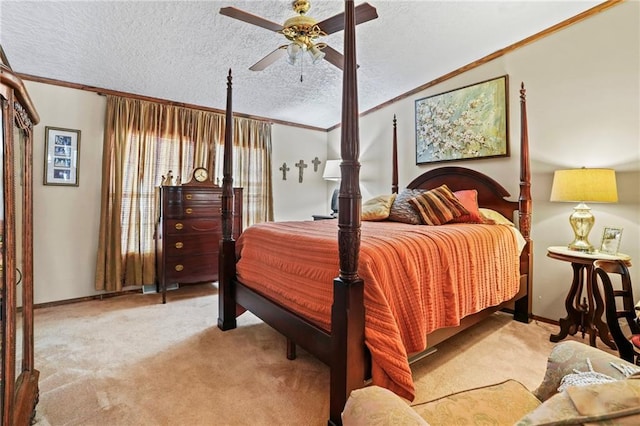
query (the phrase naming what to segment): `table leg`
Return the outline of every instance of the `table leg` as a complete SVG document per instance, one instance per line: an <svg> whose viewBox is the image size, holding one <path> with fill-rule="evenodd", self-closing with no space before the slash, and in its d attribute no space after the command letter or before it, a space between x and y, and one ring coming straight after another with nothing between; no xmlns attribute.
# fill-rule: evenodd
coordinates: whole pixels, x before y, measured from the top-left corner
<svg viewBox="0 0 640 426"><path fill-rule="evenodd" d="M585 311L580 302L584 283L583 278L582 269L583 265L572 263L573 272L573 279L571 287L565 301L565 307L567 312L567 316L559 320L560 330L559 334L553 334L549 337L551 342L558 342L563 339L569 334L574 335L578 330L579 326L584 333Z"/></svg>
<svg viewBox="0 0 640 426"><path fill-rule="evenodd" d="M593 266L589 268L588 283L588 290L590 293L590 299L594 308L592 309L593 313L591 314L592 322L592 326L596 331L602 342L610 348L616 350L617 348L611 337L607 323L602 320L605 306L603 298L595 281L593 275ZM595 346L595 335L592 343L590 339L591 346Z"/></svg>

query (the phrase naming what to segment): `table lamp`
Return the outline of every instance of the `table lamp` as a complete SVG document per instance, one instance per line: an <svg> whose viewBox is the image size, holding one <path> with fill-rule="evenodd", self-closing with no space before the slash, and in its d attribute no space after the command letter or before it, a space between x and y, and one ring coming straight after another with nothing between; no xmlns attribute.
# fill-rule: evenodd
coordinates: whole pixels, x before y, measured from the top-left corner
<svg viewBox="0 0 640 426"><path fill-rule="evenodd" d="M341 170L340 168L341 160L327 160L325 164L325 168L322 176L324 180L335 181L341 181ZM338 212L338 196L339 190L336 186L332 194L331 203L332 216L335 216Z"/></svg>
<svg viewBox="0 0 640 426"><path fill-rule="evenodd" d="M554 172L550 201L577 202L578 204L569 218L574 234L574 240L568 245L568 249L584 252L593 252L595 248L588 242L588 236L596 220L585 202L600 202L604 203L617 202L618 198L615 173L614 169L582 168L576 169L558 170Z"/></svg>

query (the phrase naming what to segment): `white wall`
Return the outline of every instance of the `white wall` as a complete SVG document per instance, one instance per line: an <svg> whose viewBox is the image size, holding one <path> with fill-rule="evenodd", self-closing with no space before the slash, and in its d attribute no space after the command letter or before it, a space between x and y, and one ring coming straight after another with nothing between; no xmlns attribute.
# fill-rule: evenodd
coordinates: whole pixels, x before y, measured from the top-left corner
<svg viewBox="0 0 640 426"><path fill-rule="evenodd" d="M629 254L637 262L640 256L640 79L640 2L626 2L602 13L415 95L366 116L360 120L362 198L389 192L391 183L391 147L393 114L398 115L399 173L400 188L432 166L415 166L414 102L418 99L502 75L509 74L509 100L511 157L447 163L481 170L495 178L516 198L518 194L520 117L519 112L519 87L521 81L526 85L532 176L533 214L532 223L532 237L534 241L534 314L551 319L565 317L564 299L571 283L572 273L570 264L546 258L546 246L569 244L573 235L568 220L573 204L549 202L553 170L580 167L608 167L616 169L619 197L618 204L592 204L591 208L596 218L596 224L590 235L591 242L598 245L604 225L624 227L620 251ZM329 136L329 152L338 152L340 129L335 129ZM631 268L634 291L640 295L640 269Z"/></svg>
<svg viewBox="0 0 640 426"><path fill-rule="evenodd" d="M327 133L323 131L315 131L274 124L272 128L272 162L274 213L274 220L278 221L293 220L311 220L314 214L325 215L329 213L329 204L328 183L322 179L322 175L327 155L326 147ZM303 181L299 183L299 169L294 165L303 159L307 166L303 172ZM289 170L286 174L286 180L283 180L283 172L279 170L285 162ZM316 157L321 161L316 171L312 162Z"/></svg>
<svg viewBox="0 0 640 426"><path fill-rule="evenodd" d="M94 283L99 222L102 145L106 98L94 93L26 81L26 86L41 119L34 132L34 298L36 303L70 299L95 294ZM80 130L79 187L43 185L45 126L75 129Z"/></svg>

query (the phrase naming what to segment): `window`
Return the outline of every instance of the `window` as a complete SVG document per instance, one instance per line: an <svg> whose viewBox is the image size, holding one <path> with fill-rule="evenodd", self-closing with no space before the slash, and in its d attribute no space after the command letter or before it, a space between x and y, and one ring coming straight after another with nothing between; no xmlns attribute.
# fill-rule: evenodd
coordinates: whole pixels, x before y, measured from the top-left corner
<svg viewBox="0 0 640 426"><path fill-rule="evenodd" d="M107 96L107 115L103 159L103 180L99 246L96 275L96 290L121 290L123 286L136 286L155 283L155 229L158 217L158 187L169 172L179 181L187 181L196 166L203 166L216 171L216 152L222 152L224 129L224 118L222 114L160 104L139 100ZM272 219L271 162L271 131L269 123L241 118L234 118L234 184L243 187L246 194L243 213L246 225Z"/></svg>

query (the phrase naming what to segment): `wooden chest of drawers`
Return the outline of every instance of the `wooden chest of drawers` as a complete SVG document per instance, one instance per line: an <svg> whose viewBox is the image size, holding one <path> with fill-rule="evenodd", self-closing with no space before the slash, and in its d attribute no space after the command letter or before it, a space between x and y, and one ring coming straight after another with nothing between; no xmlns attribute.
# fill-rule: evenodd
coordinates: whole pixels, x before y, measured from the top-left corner
<svg viewBox="0 0 640 426"><path fill-rule="evenodd" d="M166 300L167 284L178 283L187 283L210 282L218 280L218 257L221 234L221 204L222 188L212 185L185 185L179 186L160 186L160 214L156 236L156 261L158 285L164 304ZM234 201L233 230L234 238L238 238L242 229L242 188L234 188Z"/></svg>

